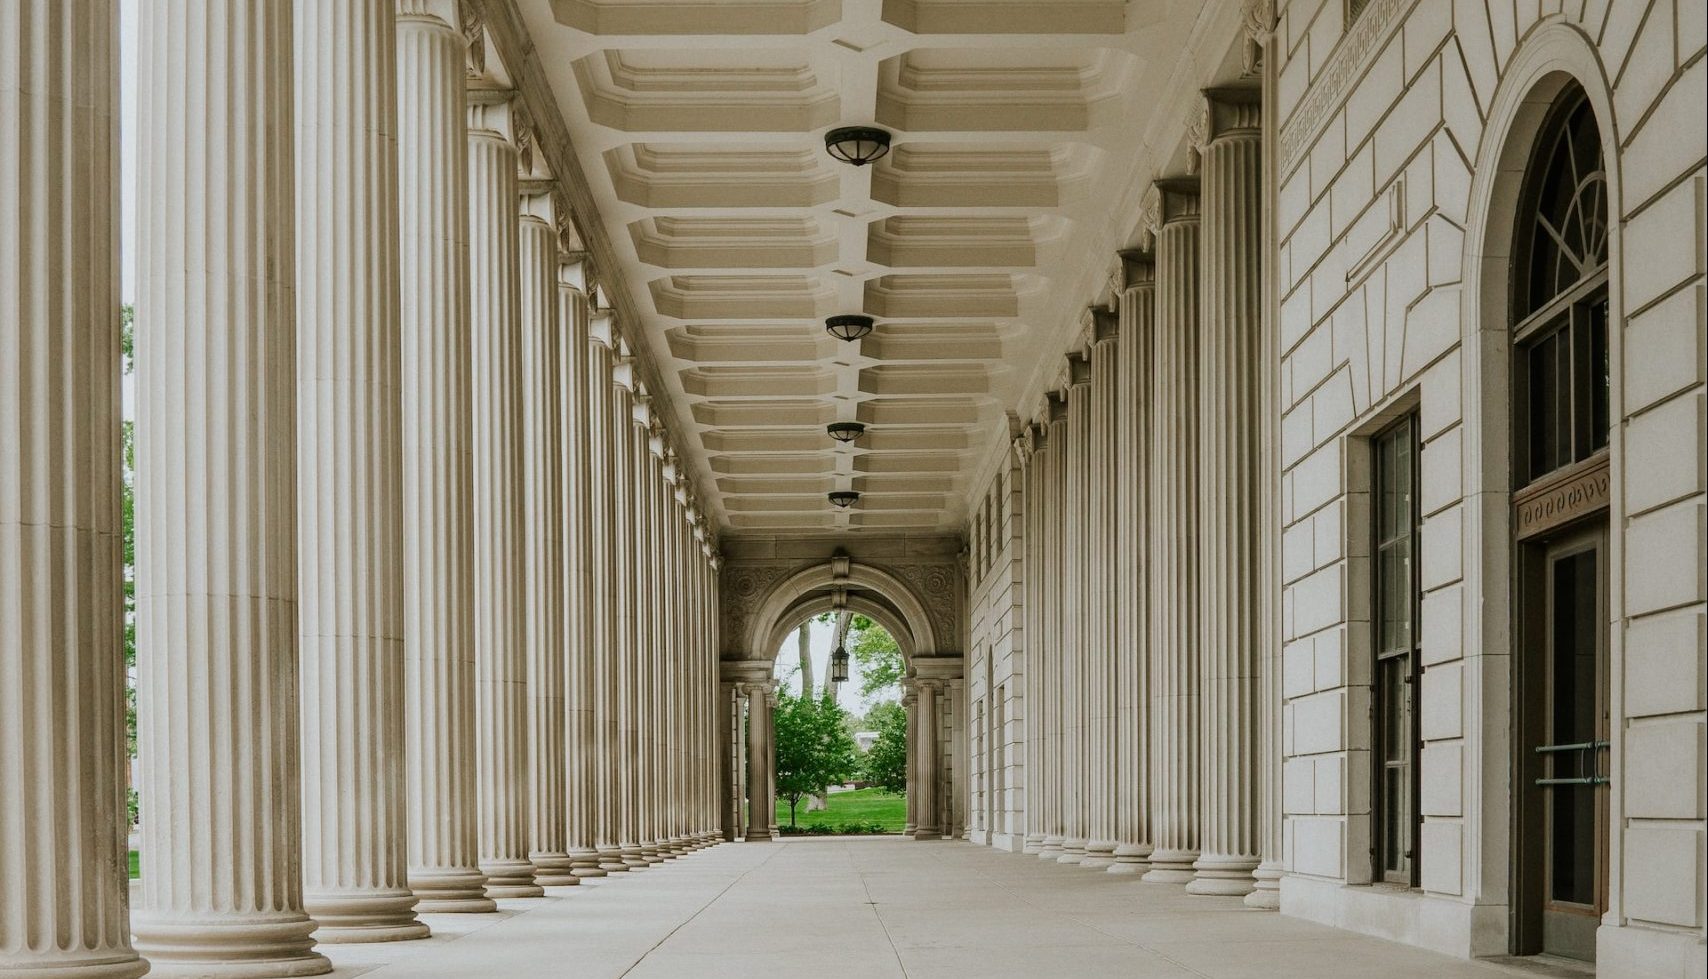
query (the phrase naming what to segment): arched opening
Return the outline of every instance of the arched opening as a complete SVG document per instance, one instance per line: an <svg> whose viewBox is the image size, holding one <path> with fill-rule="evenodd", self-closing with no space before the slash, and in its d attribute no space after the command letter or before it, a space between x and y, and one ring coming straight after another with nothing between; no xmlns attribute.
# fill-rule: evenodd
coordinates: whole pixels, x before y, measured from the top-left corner
<svg viewBox="0 0 1708 979"><path fill-rule="evenodd" d="M773 654L777 704L773 713L776 765L776 825L780 835L861 835L898 834L907 829L908 718L903 702L906 662L899 641L876 617L842 607L806 615L786 633Z"/></svg>
<svg viewBox="0 0 1708 979"><path fill-rule="evenodd" d="M1594 960L1597 928L1607 908L1610 827L1607 752L1610 743L1609 640L1609 267L1608 200L1600 127L1582 87L1567 81L1556 86L1539 122L1517 200L1509 289L1514 601L1515 951Z"/></svg>

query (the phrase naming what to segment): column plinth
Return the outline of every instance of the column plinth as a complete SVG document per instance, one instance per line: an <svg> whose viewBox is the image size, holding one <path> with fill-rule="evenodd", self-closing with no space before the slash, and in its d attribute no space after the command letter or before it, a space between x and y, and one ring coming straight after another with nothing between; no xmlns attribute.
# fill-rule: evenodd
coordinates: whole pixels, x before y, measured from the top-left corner
<svg viewBox="0 0 1708 979"><path fill-rule="evenodd" d="M130 943L124 828L126 824L121 509L121 434L118 236L118 4L25 0L11 4L0 43L0 87L5 136L0 142L0 385L0 609L0 746L0 942L0 975L69 975L132 979L148 969Z"/></svg>
<svg viewBox="0 0 1708 979"><path fill-rule="evenodd" d="M326 973L332 966L313 950L313 921L302 911L298 688L295 306L291 8L268 0L235 0L220 4L148 4L139 13L137 456L136 534L142 909L131 918L136 944L156 975L291 976Z"/></svg>

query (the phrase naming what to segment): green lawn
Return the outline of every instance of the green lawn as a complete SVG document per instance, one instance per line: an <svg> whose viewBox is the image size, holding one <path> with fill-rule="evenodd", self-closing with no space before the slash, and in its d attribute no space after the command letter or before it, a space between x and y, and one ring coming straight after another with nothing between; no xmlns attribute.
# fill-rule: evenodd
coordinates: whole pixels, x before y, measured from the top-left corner
<svg viewBox="0 0 1708 979"><path fill-rule="evenodd" d="M825 825L835 826L845 822L881 823L888 832L898 833L903 829L906 819L905 795L889 793L877 788L869 788L830 794L827 799L828 809L808 813L804 798L798 810L796 824L800 826ZM778 826L789 826L789 805L780 799L777 809Z"/></svg>
<svg viewBox="0 0 1708 979"><path fill-rule="evenodd" d="M134 879L139 878L139 852L133 849L128 851L129 878Z"/></svg>

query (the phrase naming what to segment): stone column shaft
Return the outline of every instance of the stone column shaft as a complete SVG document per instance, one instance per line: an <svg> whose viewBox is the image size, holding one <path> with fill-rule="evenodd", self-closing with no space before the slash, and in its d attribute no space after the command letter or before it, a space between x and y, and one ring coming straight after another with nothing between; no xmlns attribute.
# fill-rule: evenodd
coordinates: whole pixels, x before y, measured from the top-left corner
<svg viewBox="0 0 1708 979"><path fill-rule="evenodd" d="M918 745L916 749L916 784L919 797L914 838L918 840L938 839L946 834L939 809L938 791L939 755L938 734L939 720L938 699L942 692L942 683L933 679L916 682L917 696L915 711Z"/></svg>
<svg viewBox="0 0 1708 979"><path fill-rule="evenodd" d="M1119 301L1120 328L1117 343L1119 390L1118 458L1125 460L1122 505L1117 508L1116 549L1118 556L1116 603L1122 617L1116 638L1116 756L1117 808L1115 862L1108 867L1111 874L1141 874L1149 870L1151 848L1151 773L1149 761L1149 561L1146 522L1153 476L1149 467L1155 309L1154 268L1148 253L1123 254L1124 289Z"/></svg>
<svg viewBox="0 0 1708 979"><path fill-rule="evenodd" d="M599 868L609 873L626 871L618 841L618 698L619 612L616 595L619 582L617 525L620 519L617 509L620 458L612 414L614 409L613 321L609 311L590 312L588 378L586 396L590 454L589 471L594 478L589 500L591 535L593 676L595 708L594 836Z"/></svg>
<svg viewBox="0 0 1708 979"><path fill-rule="evenodd" d="M596 437L588 391L595 381L583 260L562 260L558 267L559 360L558 371L564 527L565 664L566 790L568 813L567 851L575 877L605 877L598 860L598 776L603 762L598 749L597 627L596 590L607 575L606 567L596 565L593 497L604 477L593 469L593 443Z"/></svg>
<svg viewBox="0 0 1708 979"><path fill-rule="evenodd" d="M429 930L415 918L416 898L407 885L404 738L401 363L394 11L390 3L299 0L294 7L296 71L298 524L303 759L304 909L318 922L315 937L321 942L368 942L425 938Z"/></svg>
<svg viewBox="0 0 1708 979"><path fill-rule="evenodd" d="M1202 250L1199 377L1200 553L1200 643L1202 852L1189 893L1239 895L1251 892L1261 847L1258 837L1259 772L1258 681L1264 603L1258 589L1265 580L1262 570L1264 407L1260 401L1265 364L1261 330L1261 137L1257 92L1210 94L1206 109L1208 142L1201 149Z"/></svg>
<svg viewBox="0 0 1708 979"><path fill-rule="evenodd" d="M130 944L125 852L125 756L121 509L121 458L118 233L118 5L27 0L0 8L0 352L0 550L0 746L0 951L0 974L136 977L148 969Z"/></svg>
<svg viewBox="0 0 1708 979"><path fill-rule="evenodd" d="M521 333L523 536L526 656L529 860L542 887L578 884L568 852L568 823L566 778L562 470L560 347L561 324L557 308L558 228L551 193L533 188L523 197L518 229L519 302Z"/></svg>
<svg viewBox="0 0 1708 979"><path fill-rule="evenodd" d="M639 675L638 632L636 627L640 526L638 513L641 503L638 482L639 464L638 433L633 422L633 404L630 391L621 385L632 384L633 363L625 361L619 386L612 389L612 422L617 462L610 475L616 490L616 534L617 640L613 653L617 663L617 750L613 761L617 775L617 836L622 862L630 869L647 866L640 844L637 805L639 785L636 763L638 752L637 708Z"/></svg>
<svg viewBox="0 0 1708 979"><path fill-rule="evenodd" d="M748 715L748 753L747 760L749 813L745 837L747 842L770 841L769 824L772 816L766 809L769 799L768 778L766 757L769 750L767 733L771 724L767 685L756 683L746 685L742 690L747 699Z"/></svg>
<svg viewBox="0 0 1708 979"><path fill-rule="evenodd" d="M1087 508L1084 563L1085 633L1086 694L1087 850L1082 866L1102 869L1113 865L1116 846L1117 796L1116 763L1120 732L1116 722L1117 644L1120 630L1115 599L1121 572L1117 530L1120 510L1131 503L1126 491L1130 484L1129 457L1120 454L1118 388L1127 379L1118 373L1118 317L1113 309L1094 309L1089 413Z"/></svg>
<svg viewBox="0 0 1708 979"><path fill-rule="evenodd" d="M635 570L636 688L635 738L636 788L636 819L641 858L650 866L661 862L659 823L663 799L659 791L660 761L656 736L664 720L658 704L658 647L664 563L661 551L660 484L658 461L649 444L650 400L635 419L639 532Z"/></svg>
<svg viewBox="0 0 1708 979"><path fill-rule="evenodd" d="M1064 392L1050 392L1046 398L1046 426L1044 476L1046 506L1040 531L1041 565L1045 579L1040 593L1042 641L1047 652L1043 679L1046 723L1043 746L1045 834L1039 848L1039 859L1057 861L1063 852L1064 834L1063 782L1064 750L1064 714L1069 705L1064 696L1067 651L1064 634L1064 543L1067 508L1067 406Z"/></svg>
<svg viewBox="0 0 1708 979"><path fill-rule="evenodd" d="M137 945L158 974L216 971L227 976L307 975L329 972L330 964L312 950L312 922L302 910L298 692L295 376L291 9L283 3L235 0L227 4L149 4L139 20L139 249L137 483L138 682L143 906L132 922Z"/></svg>
<svg viewBox="0 0 1708 979"><path fill-rule="evenodd" d="M1038 854L1043 839L1040 741L1042 737L1043 705L1041 674L1045 652L1040 617L1042 572L1039 566L1039 528L1045 503L1042 497L1042 444L1039 426L1033 422L1017 442L1022 462L1022 585L1023 589L1022 628L1024 659L1020 708L1023 739L1023 773L1020 787L1023 794L1024 817L1022 853Z"/></svg>
<svg viewBox="0 0 1708 979"><path fill-rule="evenodd" d="M508 101L477 101L470 104L468 161L470 239L475 527L475 615L480 868L487 876L489 897L540 896L529 859L529 795L524 505L523 479L521 323L519 305L517 149L509 137L514 125Z"/></svg>
<svg viewBox="0 0 1708 979"><path fill-rule="evenodd" d="M464 88L466 45L452 0L397 0L398 160L401 295L405 742L408 882L424 912L489 912L497 907L484 893L485 876L477 868L474 705L473 512L468 240L467 113Z"/></svg>
<svg viewBox="0 0 1708 979"><path fill-rule="evenodd" d="M1089 570L1091 499L1089 482L1091 474L1091 375L1089 359L1076 353L1068 358L1069 386L1066 399L1065 494L1061 594L1059 600L1063 656L1061 752L1061 795L1063 838L1058 863L1079 864L1086 857L1088 804L1087 791L1088 718L1087 714Z"/></svg>
<svg viewBox="0 0 1708 979"><path fill-rule="evenodd" d="M1155 846L1146 880L1170 882L1189 881L1199 848L1198 587L1198 510L1201 498L1198 471L1199 214L1195 179L1158 182L1155 225L1156 311L1150 467L1152 478L1149 513L1151 706L1150 724Z"/></svg>
<svg viewBox="0 0 1708 979"><path fill-rule="evenodd" d="M917 721L917 695L911 681L904 681L902 703L905 716L906 746L904 762L905 782L904 796L906 812L903 833L912 837L918 828L920 790L917 779L917 749L919 737Z"/></svg>

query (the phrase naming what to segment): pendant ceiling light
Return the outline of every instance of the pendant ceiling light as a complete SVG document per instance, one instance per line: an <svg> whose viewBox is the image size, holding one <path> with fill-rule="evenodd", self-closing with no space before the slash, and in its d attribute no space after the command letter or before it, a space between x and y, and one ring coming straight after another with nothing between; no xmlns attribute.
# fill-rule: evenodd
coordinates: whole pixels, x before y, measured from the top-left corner
<svg viewBox="0 0 1708 979"><path fill-rule="evenodd" d="M854 491L833 491L828 494L829 501L837 507L846 509L858 501L860 494Z"/></svg>
<svg viewBox="0 0 1708 979"><path fill-rule="evenodd" d="M827 425L827 433L833 439L843 442L852 442L860 437L865 432L865 426L857 422L838 422Z"/></svg>
<svg viewBox="0 0 1708 979"><path fill-rule="evenodd" d="M833 683L842 683L848 681L849 669L849 654L843 646L839 645L832 652L830 658L830 678Z"/></svg>
<svg viewBox="0 0 1708 979"><path fill-rule="evenodd" d="M834 157L857 167L866 165L879 159L889 152L891 137L886 130L867 126L852 126L833 129L825 135L826 150Z"/></svg>
<svg viewBox="0 0 1708 979"><path fill-rule="evenodd" d="M862 314L840 314L826 318L825 325L827 332L838 339L850 342L860 339L871 333L874 327L874 321L872 317Z"/></svg>

